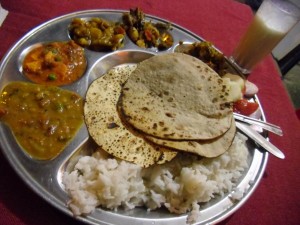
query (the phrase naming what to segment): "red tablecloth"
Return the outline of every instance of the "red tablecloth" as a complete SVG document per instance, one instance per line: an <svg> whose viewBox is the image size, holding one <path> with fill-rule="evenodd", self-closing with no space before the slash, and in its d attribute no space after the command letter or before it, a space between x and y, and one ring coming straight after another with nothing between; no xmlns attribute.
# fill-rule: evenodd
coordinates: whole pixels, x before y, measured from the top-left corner
<svg viewBox="0 0 300 225"><path fill-rule="evenodd" d="M10 12L0 29L0 57L1 59L11 46L28 31L38 25L57 16L76 11L90 9L127 9L139 6L146 13L167 19L184 27L204 38L211 41L222 51L226 54L230 53L252 17L251 8L232 0L196 0L176 1L172 0L156 1L147 0L143 1L125 0L89 0L85 1L79 0L1 0L1 5ZM260 89L258 96L262 104L268 121L277 124L283 128L284 137L270 135L270 140L286 153L286 160L281 160L270 156L264 177L254 193L246 203L235 213L221 224L235 225L246 224L258 224L269 225L278 224L291 225L300 223L300 197L299 193L300 187L299 170L300 154L300 125L290 100L281 80L276 66L270 55L254 70L249 79L256 83ZM0 224L11 225L26 225L81 224L65 215L50 205L39 197L25 185L5 159L4 155L0 152Z"/></svg>

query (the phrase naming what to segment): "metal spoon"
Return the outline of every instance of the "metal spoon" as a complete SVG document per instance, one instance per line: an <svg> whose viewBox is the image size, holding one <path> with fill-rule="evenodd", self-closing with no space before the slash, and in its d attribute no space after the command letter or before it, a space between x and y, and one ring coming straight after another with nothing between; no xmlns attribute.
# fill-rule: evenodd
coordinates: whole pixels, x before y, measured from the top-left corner
<svg viewBox="0 0 300 225"><path fill-rule="evenodd" d="M240 122L236 122L236 125L238 129L239 129L263 148L275 156L281 159L284 159L285 157L285 156L282 151L278 149L278 148L268 141L261 135L256 131L249 126L244 124Z"/></svg>
<svg viewBox="0 0 300 225"><path fill-rule="evenodd" d="M282 129L279 126L266 122L253 118L236 113L233 113L235 119L246 123L259 126L264 129L274 133L280 136L284 136L283 135Z"/></svg>

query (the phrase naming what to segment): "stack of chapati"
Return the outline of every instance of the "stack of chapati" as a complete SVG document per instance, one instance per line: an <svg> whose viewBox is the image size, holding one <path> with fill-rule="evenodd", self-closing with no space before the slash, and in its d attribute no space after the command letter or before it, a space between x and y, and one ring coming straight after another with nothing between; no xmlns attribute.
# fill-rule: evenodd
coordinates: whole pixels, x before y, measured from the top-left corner
<svg viewBox="0 0 300 225"><path fill-rule="evenodd" d="M147 167L156 163L159 164L169 161L177 155L176 151L145 142L143 139L135 135L123 126L116 109L116 105L120 94L122 85L127 79L136 66L130 65L122 67L117 67L112 69L107 73L94 81L89 88L86 95L86 101L84 107L85 122L86 122L90 135L101 148L110 154L118 158L138 164Z"/></svg>
<svg viewBox="0 0 300 225"><path fill-rule="evenodd" d="M135 69L131 66L115 68L92 83L87 93L84 110L87 127L92 138L106 151L116 157L139 164L146 167L156 163L163 163L172 159L178 151L188 152L207 157L215 157L225 152L232 143L236 130L231 107L227 97L229 88L219 75L201 61L191 56L180 53L169 53L154 56L138 64Z"/></svg>

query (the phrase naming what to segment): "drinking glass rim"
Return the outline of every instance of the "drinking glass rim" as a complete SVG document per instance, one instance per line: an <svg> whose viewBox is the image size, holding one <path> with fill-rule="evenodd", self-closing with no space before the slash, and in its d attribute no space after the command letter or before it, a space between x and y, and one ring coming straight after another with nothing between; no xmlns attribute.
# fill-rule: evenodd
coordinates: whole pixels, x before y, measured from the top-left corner
<svg viewBox="0 0 300 225"><path fill-rule="evenodd" d="M300 7L293 2L292 2L289 0L266 0L264 1L269 1L273 6L286 13L290 15L291 16L295 17L299 22L300 18Z"/></svg>

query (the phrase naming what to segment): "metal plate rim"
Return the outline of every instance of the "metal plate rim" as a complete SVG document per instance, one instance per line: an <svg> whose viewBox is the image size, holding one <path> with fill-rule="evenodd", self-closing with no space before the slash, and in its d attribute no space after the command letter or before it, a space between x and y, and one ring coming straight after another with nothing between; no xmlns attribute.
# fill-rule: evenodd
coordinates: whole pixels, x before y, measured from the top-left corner
<svg viewBox="0 0 300 225"><path fill-rule="evenodd" d="M66 214L72 216L71 211L66 207L66 202L62 202L55 196L43 188L41 188L39 183L35 180L31 176L24 167L16 155L11 153L11 149L10 143L6 140L7 136L3 136L4 130L7 131L7 128L0 127L1 149L3 152L5 157L16 172L29 187L43 199ZM0 68L0 84L4 72L3 71L14 54L17 48L31 38L31 36L55 22L68 19L72 17L96 13L122 13L127 11L125 10L120 10L105 9L101 10L83 10L60 16L43 23L30 31L25 35L10 48L1 61ZM232 207L229 211L223 212L215 217L197 224L203 224L220 222L232 214L242 206L252 194L258 185L260 181L268 161L268 153L264 152L263 153L256 149L254 150L256 154L260 154L259 158L260 160L259 170L255 177L256 182L252 183L250 190L246 194L244 198ZM89 224L97 225L102 224L114 224L107 222L100 222L93 217L93 214L86 217L79 217L76 219ZM176 24L171 23L173 27L199 41L203 41L204 39ZM165 221L161 224L168 224L167 220L171 221L176 219L180 221L185 221L186 215L182 215L172 219L169 218L160 220L160 222ZM145 15L149 18L155 19L164 22L169 22L165 20L151 15ZM61 165L56 165L55 170L58 172ZM265 118L262 109L262 119L265 120ZM58 194L67 196L63 192ZM52 180L54 184L58 181ZM87 132L84 128L82 132ZM55 176L50 178L55 180ZM152 221L147 221L151 224L152 224ZM258 101L257 95L256 97Z"/></svg>

